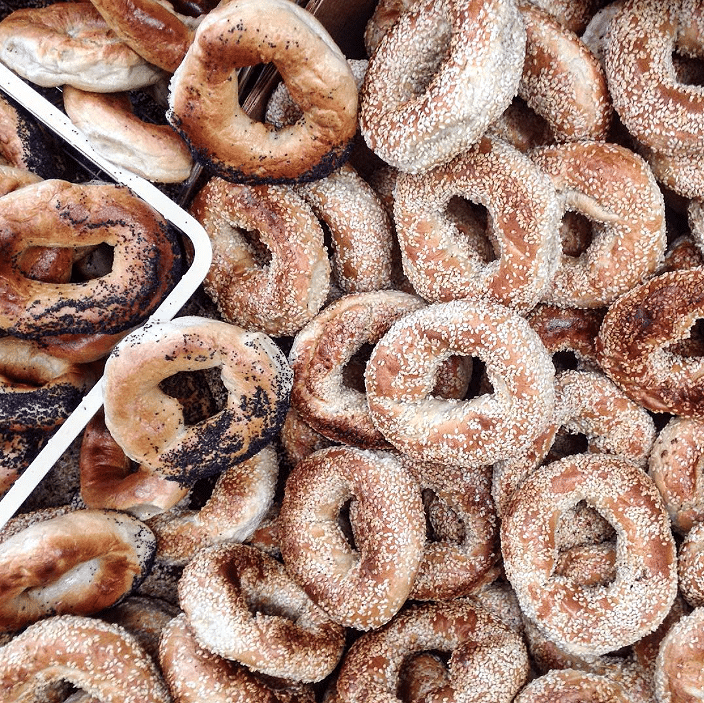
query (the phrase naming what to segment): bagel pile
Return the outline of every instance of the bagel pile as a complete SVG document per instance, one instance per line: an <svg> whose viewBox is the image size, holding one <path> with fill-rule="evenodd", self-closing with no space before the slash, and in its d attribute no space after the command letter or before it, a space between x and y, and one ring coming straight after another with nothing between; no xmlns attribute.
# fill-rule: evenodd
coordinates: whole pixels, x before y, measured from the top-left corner
<svg viewBox="0 0 704 703"><path fill-rule="evenodd" d="M0 105L0 439L0 495L8 489L92 385L102 376L104 405L0 535L0 696L3 701L206 702L551 701L666 703L700 700L704 689L704 492L704 246L703 3L698 0L379 0L355 18L357 51L347 56L313 12L288 0L246 0L110 3L98 0L16 10L0 21L0 62L61 100L68 115L116 162L179 196L212 240L213 262L203 284L172 321L142 324L181 274L193 251L124 187L92 182L18 105ZM151 289L133 282L158 259ZM269 62L279 71L275 86L257 70Z"/></svg>

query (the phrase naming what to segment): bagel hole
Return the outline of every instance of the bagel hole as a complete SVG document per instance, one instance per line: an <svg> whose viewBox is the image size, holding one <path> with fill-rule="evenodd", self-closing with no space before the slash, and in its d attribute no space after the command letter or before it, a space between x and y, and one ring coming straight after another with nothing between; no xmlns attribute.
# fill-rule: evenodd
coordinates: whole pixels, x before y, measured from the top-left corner
<svg viewBox="0 0 704 703"><path fill-rule="evenodd" d="M213 415L223 408L227 397L227 391L222 380L219 367L193 371L182 371L163 379L159 384L159 389L168 396L179 401L182 407L184 422L186 426L193 426Z"/></svg>
<svg viewBox="0 0 704 703"><path fill-rule="evenodd" d="M342 379L344 386L350 389L361 393L365 393L365 382L364 375L367 363L371 355L374 345L370 343L364 343L353 353L349 360L342 368Z"/></svg>
<svg viewBox="0 0 704 703"><path fill-rule="evenodd" d="M75 283L82 282L99 278L108 274L112 271L114 260L114 248L104 242L94 247L87 247L76 252L76 258L72 267L71 282Z"/></svg>
<svg viewBox="0 0 704 703"><path fill-rule="evenodd" d="M597 544L616 539L616 533L610 522L585 500L580 500L571 508L562 512L555 523L555 545L558 552L566 551L574 547L592 544Z"/></svg>
<svg viewBox="0 0 704 703"><path fill-rule="evenodd" d="M265 268L270 265L272 258L271 252L263 241L261 231L256 229L251 230L238 227L236 233L252 258L255 265L261 268Z"/></svg>
<svg viewBox="0 0 704 703"><path fill-rule="evenodd" d="M585 434L577 433L570 433L561 428L557 433L550 449L546 457L543 462L545 464L573 455L586 453L589 448L589 441Z"/></svg>
<svg viewBox="0 0 704 703"><path fill-rule="evenodd" d="M577 258L585 252L591 244L593 239L593 235L592 222L585 216L575 211L567 211L564 215L560 227L560 234L562 246L562 252L564 256Z"/></svg>
<svg viewBox="0 0 704 703"><path fill-rule="evenodd" d="M349 498L341 507L337 516L337 522L339 529L353 551L357 551L357 547L351 515L351 511L355 509L353 507L354 498Z"/></svg>
<svg viewBox="0 0 704 703"><path fill-rule="evenodd" d="M472 371L467 390L463 400L469 400L494 393L494 388L487 374L486 365L483 360L477 357L471 357Z"/></svg>
<svg viewBox="0 0 704 703"><path fill-rule="evenodd" d="M697 319L690 328L688 336L684 339L679 340L667 346L666 350L671 353L680 356L688 358L700 357L704 356L704 319Z"/></svg>
<svg viewBox="0 0 704 703"><path fill-rule="evenodd" d="M677 80L681 85L704 86L704 59L697 57L687 56L677 52L673 52L672 56L672 60Z"/></svg>
<svg viewBox="0 0 704 703"><path fill-rule="evenodd" d="M399 669L396 691L397 698L405 703L415 703L420 700L425 700L429 693L449 682L449 673L448 669L449 653L434 649L414 652L404 658Z"/></svg>
<svg viewBox="0 0 704 703"><path fill-rule="evenodd" d="M462 544L466 538L466 532L464 523L455 511L430 488L425 488L422 492L426 521L426 537L428 541L455 544Z"/></svg>
<svg viewBox="0 0 704 703"><path fill-rule="evenodd" d="M482 205L456 195L450 198L445 210L446 215L470 247L484 264L490 263L498 258L494 244L490 235L491 227L491 219L489 211Z"/></svg>
<svg viewBox="0 0 704 703"><path fill-rule="evenodd" d="M552 358L556 371L575 370L579 368L579 358L575 352L571 350L561 350L552 354Z"/></svg>

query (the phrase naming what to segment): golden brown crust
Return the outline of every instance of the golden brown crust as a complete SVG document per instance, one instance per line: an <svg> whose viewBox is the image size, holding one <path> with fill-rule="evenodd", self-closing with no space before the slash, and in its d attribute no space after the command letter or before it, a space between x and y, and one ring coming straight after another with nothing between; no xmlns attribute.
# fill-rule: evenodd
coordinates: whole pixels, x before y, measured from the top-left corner
<svg viewBox="0 0 704 703"><path fill-rule="evenodd" d="M0 23L0 60L23 77L40 86L51 87L70 84L82 89L103 92L130 90L154 84L163 78L163 71L150 64L119 39L109 27L92 4L87 2L60 2L43 7L15 10Z"/></svg>
<svg viewBox="0 0 704 703"><path fill-rule="evenodd" d="M133 470L132 463L115 441L105 425L104 412L102 407L88 423L83 433L79 458L81 497L87 508L123 510L143 520L154 514L171 508L188 494L189 489L180 485L142 467Z"/></svg>
<svg viewBox="0 0 704 703"><path fill-rule="evenodd" d="M414 478L394 455L376 450L364 450L347 447L330 447L316 452L297 464L288 477L278 521L280 548L287 569L316 603L326 610L334 620L346 626L364 630L372 629L390 620L407 599L422 558L425 535L425 521L420 490ZM338 525L338 517L349 500L350 521L354 535L354 550Z"/></svg>
<svg viewBox="0 0 704 703"><path fill-rule="evenodd" d="M190 145L195 158L206 163L226 180L249 183L274 183L311 180L325 175L345 161L349 143L357 130L357 87L347 61L326 31L312 15L295 4L282 0L238 0L221 4L204 18L196 31L194 42L172 78L168 119ZM304 117L295 124L281 129L250 119L239 106L236 73L237 68L271 62L277 67L294 100L303 109Z"/></svg>
<svg viewBox="0 0 704 703"><path fill-rule="evenodd" d="M222 544L204 548L187 565L179 582L179 600L197 640L202 647L225 658L243 663L252 670L276 677L305 682L320 681L333 671L341 656L344 646L344 628L334 622L291 578L281 563L254 547L235 544Z"/></svg>
<svg viewBox="0 0 704 703"><path fill-rule="evenodd" d="M701 417L704 413L704 390L702 386L702 359L672 353L668 347L689 337L692 326L704 313L704 268L693 268L663 273L633 288L612 303L604 318L597 340L598 361L606 374L632 398L648 409L657 412L668 412L689 417Z"/></svg>
<svg viewBox="0 0 704 703"><path fill-rule="evenodd" d="M292 373L281 350L264 334L247 332L229 323L193 316L185 316L169 321L148 324L124 338L105 364L104 401L106 426L126 454L135 461L174 481L190 485L199 477L217 474L233 464L247 459L268 444L279 430L285 416L292 379ZM202 370L218 367L228 393L225 407L213 415L191 426L186 426L181 403L160 390L159 383L178 372Z"/></svg>
<svg viewBox="0 0 704 703"><path fill-rule="evenodd" d="M0 627L3 631L14 630L52 614L74 614L85 615L95 613L113 604L136 586L150 567L156 547L154 537L145 525L133 517L113 511L91 510L76 510L34 523L6 539L0 546L0 595Z"/></svg>
<svg viewBox="0 0 704 703"><path fill-rule="evenodd" d="M81 90L67 84L62 91L64 108L70 119L94 147L95 151L115 164L154 182L165 183L178 183L187 179L192 171L193 160L186 144L170 126L145 122L135 115L127 93L99 93Z"/></svg>
<svg viewBox="0 0 704 703"><path fill-rule="evenodd" d="M275 336L293 335L321 309L329 292L330 266L322 229L311 209L296 191L285 185L251 186L231 183L219 178L212 178L196 195L190 209L195 218L202 224L212 243L213 261L205 280L205 289L215 302L224 319L250 330L259 330ZM256 234L258 241L247 236L247 232Z"/></svg>
<svg viewBox="0 0 704 703"><path fill-rule="evenodd" d="M98 333L112 335L127 330L144 320L164 298L180 273L180 251L174 234L169 231L166 220L150 206L122 186L99 184L76 185L62 180L52 179L29 185L0 198L0 261L2 304L0 308L0 326L13 335L32 338L70 334ZM15 263L17 256L29 246L52 246L76 248L103 243L114 247L113 270L104 276L80 283L54 284L29 279L21 274Z"/></svg>
<svg viewBox="0 0 704 703"><path fill-rule="evenodd" d="M90 0L109 26L121 40L147 61L169 72L173 73L181 62L193 40L194 31L186 17L179 16L169 4L151 0Z"/></svg>
<svg viewBox="0 0 704 703"><path fill-rule="evenodd" d="M668 517L657 488L643 471L627 460L615 456L582 454L569 457L541 467L527 477L511 499L501 524L501 538L505 572L516 593L525 615L535 622L540 631L567 652L579 656L604 654L633 643L656 628L669 612L677 592L676 553ZM614 527L618 536L619 548L616 580L602 587L588 587L553 576L556 557L554 526L560 514L581 501L596 508Z"/></svg>

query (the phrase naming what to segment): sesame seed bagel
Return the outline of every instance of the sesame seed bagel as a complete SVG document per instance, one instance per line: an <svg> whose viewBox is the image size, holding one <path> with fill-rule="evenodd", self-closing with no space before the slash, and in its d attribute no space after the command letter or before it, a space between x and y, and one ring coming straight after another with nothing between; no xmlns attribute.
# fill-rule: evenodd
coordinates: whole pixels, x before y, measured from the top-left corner
<svg viewBox="0 0 704 703"><path fill-rule="evenodd" d="M589 701L593 703L627 703L632 700L622 686L606 677L596 674L570 669L556 670L549 672L530 682L519 694L515 699L515 703L564 703L576 701Z"/></svg>
<svg viewBox="0 0 704 703"><path fill-rule="evenodd" d="M315 697L310 684L279 680L257 674L241 664L221 657L201 647L188 623L186 615L182 613L170 621L164 630L160 645L159 660L166 682L176 703L232 703L237 700L249 703L273 703L277 701L293 703L315 703Z"/></svg>
<svg viewBox="0 0 704 703"><path fill-rule="evenodd" d="M287 480L278 521L280 548L287 570L317 604L338 623L361 630L369 630L388 622L401 607L409 595L421 561L425 539L425 520L420 489L413 476L393 454L376 450L365 450L348 447L329 447L315 452L295 466ZM339 528L338 519L343 508L349 500L355 549Z"/></svg>
<svg viewBox="0 0 704 703"><path fill-rule="evenodd" d="M93 618L69 615L48 618L31 626L0 649L0 694L6 703L34 700L48 700L41 695L61 681L67 681L103 703L170 703L169 693L159 671L154 662L129 632L122 627Z"/></svg>
<svg viewBox="0 0 704 703"><path fill-rule="evenodd" d="M344 630L307 596L303 589L293 581L281 563L254 547L238 544L221 544L202 549L185 567L178 585L179 601L198 642L203 648L228 659L240 662L255 671L276 677L305 682L320 681L333 671L341 656L344 646Z"/></svg>
<svg viewBox="0 0 704 703"><path fill-rule="evenodd" d="M363 635L355 641L346 654L337 682L337 689L342 700L348 703L360 703L371 700L389 701L394 699L405 662L412 664L413 657L427 651L449 653L448 663L435 668L435 686L425 698L451 701L470 700L490 700L495 703L510 703L527 680L529 668L527 653L522 639L470 597L464 599L411 606L383 627Z"/></svg>
<svg viewBox="0 0 704 703"><path fill-rule="evenodd" d="M502 0L425 0L403 12L382 38L370 60L360 94L360 130L370 148L386 162L404 172L419 173L446 162L476 142L488 127L505 109L516 94L525 56L525 28L515 3Z"/></svg>
<svg viewBox="0 0 704 703"><path fill-rule="evenodd" d="M559 204L552 183L529 158L497 137L485 136L477 144L452 160L423 174L399 174L395 190L394 217L405 273L415 290L427 300L434 302L487 295L501 303L524 313L536 304L548 288L559 260ZM450 203L461 197L486 207L491 223L486 234L495 245L496 257L487 263L479 246L475 246L451 215Z"/></svg>
<svg viewBox="0 0 704 703"><path fill-rule="evenodd" d="M639 142L656 152L697 154L704 148L704 94L701 87L680 83L673 68L672 55L681 37L686 36L689 43L693 38L684 31L686 27L701 28L701 22L696 22L696 13L702 13L698 4L682 0L625 0L611 18L604 53L605 70L614 107L624 125ZM698 51L702 50L702 34L697 37Z"/></svg>
<svg viewBox="0 0 704 703"><path fill-rule="evenodd" d="M550 177L557 193L562 215L570 210L579 212L592 223L592 239L585 251L573 256L563 250L558 268L543 298L544 302L564 307L598 307L610 304L615 298L654 273L662 261L666 245L664 199L650 169L643 159L626 148L606 142L584 141L576 143L539 147L530 152L530 158Z"/></svg>
<svg viewBox="0 0 704 703"><path fill-rule="evenodd" d="M296 334L323 306L330 288L330 263L324 241L324 233L310 206L291 187L284 185L268 185L254 186L230 183L220 178L213 178L206 183L193 200L190 209L195 218L202 224L212 243L214 258L204 282L206 291L216 303L224 319L250 330L258 330L277 336ZM259 239L247 235L256 232Z"/></svg>
<svg viewBox="0 0 704 703"><path fill-rule="evenodd" d="M249 333L229 323L193 316L186 316L169 321L148 324L124 338L106 361L104 376L105 425L126 454L135 461L173 480L186 484L193 483L196 478L220 473L233 464L253 456L271 441L284 421L293 374L283 354L270 338L261 333ZM218 368L228 393L225 408L192 426L185 425L181 403L160 390L159 384L174 373Z"/></svg>
<svg viewBox="0 0 704 703"><path fill-rule="evenodd" d="M375 346L366 367L366 388L369 407L375 426L396 448L415 459L470 467L489 464L522 451L547 427L554 407L554 366L543 344L524 318L505 306L485 300L459 300L429 305L398 320ZM494 391L468 400L439 399L431 395L436 371L441 363L451 355L479 357L486 364L486 373Z"/></svg>
<svg viewBox="0 0 704 703"><path fill-rule="evenodd" d="M545 636L569 653L579 656L604 654L633 643L654 630L668 614L677 593L676 553L668 516L656 487L644 472L629 461L617 456L581 454L567 457L538 468L528 476L511 499L501 522L501 543L506 576L513 587L524 612ZM581 502L585 501L600 512L613 526L618 536L617 573L615 580L604 586L588 587L553 575L557 553L554 526L561 513Z"/></svg>
<svg viewBox="0 0 704 703"><path fill-rule="evenodd" d="M608 309L597 338L597 358L604 372L632 398L651 411L666 412L689 417L701 417L704 413L704 394L702 390L704 361L701 357L675 353L670 348L676 343L689 338L691 328L704 312L704 268L696 268L666 272L656 276L624 293Z"/></svg>
<svg viewBox="0 0 704 703"><path fill-rule="evenodd" d="M518 95L550 125L555 141L562 142L584 139L605 140L611 124L612 108L604 72L598 60L580 39L572 32L563 27L556 19L533 3L522 0L517 3L525 24L527 37L526 54Z"/></svg>
<svg viewBox="0 0 704 703"><path fill-rule="evenodd" d="M147 523L156 536L159 560L171 564L185 565L199 549L212 544L223 542L244 542L251 536L272 507L278 474L278 463L275 449L270 444L248 459L228 468L219 475L209 498L199 510L178 507L150 518Z"/></svg>

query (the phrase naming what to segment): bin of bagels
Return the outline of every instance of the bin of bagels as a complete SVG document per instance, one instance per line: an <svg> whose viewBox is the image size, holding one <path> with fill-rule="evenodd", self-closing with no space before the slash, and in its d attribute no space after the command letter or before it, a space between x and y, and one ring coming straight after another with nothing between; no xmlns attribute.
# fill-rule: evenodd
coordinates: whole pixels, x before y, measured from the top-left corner
<svg viewBox="0 0 704 703"><path fill-rule="evenodd" d="M467 700L526 703L570 699L670 703L704 688L701 464L704 451L703 335L704 225L699 165L704 157L701 9L687 0L307 0L0 1L0 697L3 701L144 702Z"/></svg>

